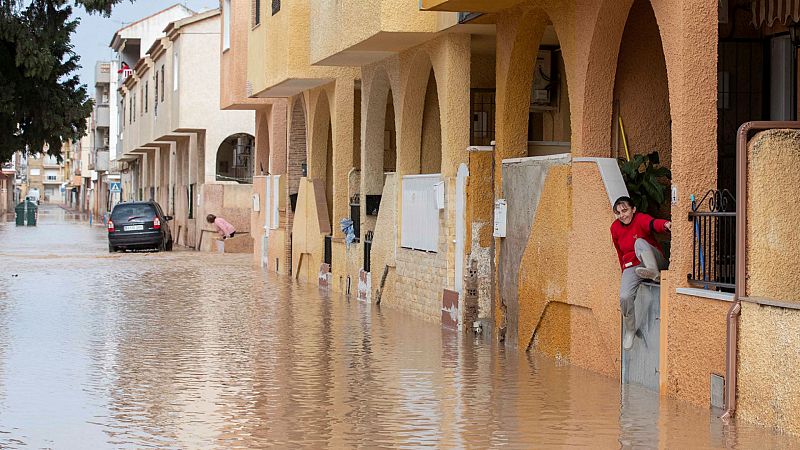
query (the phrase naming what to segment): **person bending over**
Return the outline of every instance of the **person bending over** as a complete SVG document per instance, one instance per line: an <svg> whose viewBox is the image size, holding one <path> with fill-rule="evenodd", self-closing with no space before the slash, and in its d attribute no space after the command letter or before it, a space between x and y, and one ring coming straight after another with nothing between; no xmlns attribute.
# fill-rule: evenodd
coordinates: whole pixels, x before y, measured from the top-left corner
<svg viewBox="0 0 800 450"><path fill-rule="evenodd" d="M208 214L206 218L207 222L214 225L216 232L218 232L223 240L229 238L234 237L236 231L234 227L228 222L224 219L216 216L212 214Z"/></svg>
<svg viewBox="0 0 800 450"><path fill-rule="evenodd" d="M614 202L613 209L616 218L610 229L613 243L617 252L622 272L620 291L620 305L623 318L623 348L628 351L632 346L636 331L634 311L635 307L634 303L639 285L645 280L651 280L656 282L660 281L660 271L667 268L668 263L654 237L654 233L661 233L671 231L671 221L656 219L645 213L637 211L631 198L623 195Z"/></svg>

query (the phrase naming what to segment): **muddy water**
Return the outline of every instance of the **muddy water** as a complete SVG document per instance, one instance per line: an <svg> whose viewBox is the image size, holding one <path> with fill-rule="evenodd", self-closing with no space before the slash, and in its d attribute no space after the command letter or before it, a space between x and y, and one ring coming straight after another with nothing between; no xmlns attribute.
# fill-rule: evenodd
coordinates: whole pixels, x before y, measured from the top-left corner
<svg viewBox="0 0 800 450"><path fill-rule="evenodd" d="M252 267L248 256L214 255L185 251L108 255L103 228L90 226L58 208L43 207L38 228L0 225L0 447L105 448L148 448L366 447L531 448L570 446L604 448L635 447L685 448L690 447L797 447L797 440L746 424L724 425L709 410L658 399L656 394L632 387L622 392L615 381L540 357L502 350L490 341L458 336L408 315L324 293Z"/></svg>

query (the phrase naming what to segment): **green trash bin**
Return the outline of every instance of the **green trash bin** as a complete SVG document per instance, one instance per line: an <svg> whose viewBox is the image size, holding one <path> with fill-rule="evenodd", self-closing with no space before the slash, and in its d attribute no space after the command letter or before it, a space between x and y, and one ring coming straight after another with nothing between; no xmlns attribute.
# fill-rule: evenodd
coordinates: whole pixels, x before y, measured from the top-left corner
<svg viewBox="0 0 800 450"><path fill-rule="evenodd" d="M27 216L26 220L28 226L36 226L37 222L38 214L38 207L34 202L27 201L26 210L27 208Z"/></svg>
<svg viewBox="0 0 800 450"><path fill-rule="evenodd" d="M16 220L16 224L17 226L21 226L25 225L25 218L26 214L25 207L25 201L22 202L15 206Z"/></svg>

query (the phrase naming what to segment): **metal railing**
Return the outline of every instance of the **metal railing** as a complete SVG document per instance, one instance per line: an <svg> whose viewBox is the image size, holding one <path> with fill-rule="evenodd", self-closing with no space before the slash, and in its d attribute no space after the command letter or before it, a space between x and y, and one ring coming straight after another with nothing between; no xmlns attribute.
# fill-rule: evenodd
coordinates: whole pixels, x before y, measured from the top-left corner
<svg viewBox="0 0 800 450"><path fill-rule="evenodd" d="M735 197L727 190L709 190L699 202L692 198L692 210L687 217L693 226L692 273L688 275L688 280L691 285L713 290L730 290L735 288L736 224Z"/></svg>
<svg viewBox="0 0 800 450"><path fill-rule="evenodd" d="M330 265L332 264L332 236L327 234L324 238L324 248L323 263Z"/></svg>
<svg viewBox="0 0 800 450"><path fill-rule="evenodd" d="M356 194L351 197L349 205L350 205L350 218L353 223L353 230L355 237L355 242L358 242L360 239L360 195Z"/></svg>

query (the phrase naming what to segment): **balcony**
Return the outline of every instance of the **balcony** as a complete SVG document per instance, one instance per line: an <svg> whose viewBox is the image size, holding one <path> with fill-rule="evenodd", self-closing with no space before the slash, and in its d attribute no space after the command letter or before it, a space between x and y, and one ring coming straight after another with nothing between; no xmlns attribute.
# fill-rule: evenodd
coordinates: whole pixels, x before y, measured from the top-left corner
<svg viewBox="0 0 800 450"><path fill-rule="evenodd" d="M419 0L354 0L347 2L332 2L325 0L311 0L311 22L316 25L310 30L311 36L311 60L316 65L351 66L365 65L380 60L430 39L441 29L440 23L449 19L454 25L456 21L456 13L436 13L420 11Z"/></svg>
<svg viewBox="0 0 800 450"><path fill-rule="evenodd" d="M288 97L309 89L326 84L338 77L356 76L356 69L341 67L319 67L310 65L310 25L311 21L309 0L282 2L280 9L273 15L271 9L262 7L260 13L260 23L253 26L248 37L247 74L249 97ZM314 29L319 27L316 23Z"/></svg>
<svg viewBox="0 0 800 450"><path fill-rule="evenodd" d="M110 128L110 109L108 104L97 104L95 108L95 119L97 128Z"/></svg>
<svg viewBox="0 0 800 450"><path fill-rule="evenodd" d="M486 12L496 12L513 6L522 2L524 0L419 0L419 9L427 11L453 11L458 12L463 11Z"/></svg>
<svg viewBox="0 0 800 450"><path fill-rule="evenodd" d="M98 61L95 66L95 85L109 84L111 80L111 62L102 62Z"/></svg>
<svg viewBox="0 0 800 450"><path fill-rule="evenodd" d="M49 155L48 155L44 158L42 163L43 167L47 167L56 168L61 166L58 162L57 158Z"/></svg>

